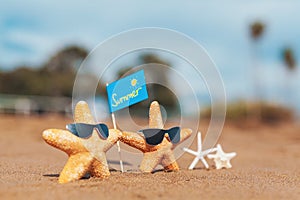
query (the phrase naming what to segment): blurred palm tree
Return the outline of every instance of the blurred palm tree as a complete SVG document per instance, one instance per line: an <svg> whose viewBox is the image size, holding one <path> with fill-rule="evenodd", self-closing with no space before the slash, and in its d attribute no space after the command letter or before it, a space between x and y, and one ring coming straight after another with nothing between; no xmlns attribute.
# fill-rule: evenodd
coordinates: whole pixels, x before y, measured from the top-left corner
<svg viewBox="0 0 300 200"><path fill-rule="evenodd" d="M285 47L282 51L282 58L286 68L285 83L285 90L286 92L285 99L286 97L285 102L290 106L294 104L293 99L293 84L292 86L293 77L290 76L292 76L297 64L296 65L296 60L294 55L294 51L293 49L289 47Z"/></svg>
<svg viewBox="0 0 300 200"><path fill-rule="evenodd" d="M250 27L251 31L251 36L253 40L257 40L262 37L263 33L264 33L265 27L264 23L260 22L261 21L257 21L253 23L252 23Z"/></svg>
<svg viewBox="0 0 300 200"><path fill-rule="evenodd" d="M253 76L253 89L254 100L260 102L262 101L262 97L263 95L261 89L260 79L259 75L260 75L259 69L258 58L259 54L258 47L259 42L263 35L265 31L265 24L260 21L256 21L251 24L250 25L250 34L252 41L252 53L251 51L252 57L252 71L251 69ZM250 115L254 115L259 121L261 118L261 110L259 106L258 106L257 110L250 110L250 108L249 107L248 114Z"/></svg>
<svg viewBox="0 0 300 200"><path fill-rule="evenodd" d="M282 55L285 65L286 66L288 71L292 71L295 70L296 66L296 62L293 49L289 47L287 47L283 49L283 51Z"/></svg>

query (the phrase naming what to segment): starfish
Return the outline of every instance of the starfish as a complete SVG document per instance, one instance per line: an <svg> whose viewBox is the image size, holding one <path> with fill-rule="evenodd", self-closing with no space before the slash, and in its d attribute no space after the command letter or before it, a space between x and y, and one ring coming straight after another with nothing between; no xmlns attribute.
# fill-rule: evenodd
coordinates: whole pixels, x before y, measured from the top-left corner
<svg viewBox="0 0 300 200"><path fill-rule="evenodd" d="M183 150L195 156L196 156L193 161L189 167L190 170L194 168L199 161L200 160L204 165L207 170L209 167L209 166L204 157L210 153L213 152L217 150L217 148L213 148L202 151L202 145L201 134L202 133L198 132L197 137L197 145L198 147L197 152L189 149L187 148L183 148Z"/></svg>
<svg viewBox="0 0 300 200"><path fill-rule="evenodd" d="M92 176L103 178L107 178L110 174L106 158L105 152L113 146L119 139L121 135L121 132L115 129L110 129L108 138L106 140L102 140L97 133L95 129L91 136L87 139L80 138L74 135L70 132L66 130L56 129L48 129L43 132L43 139L50 145L63 151L68 154L69 158L62 171L59 177L59 183L67 183L81 178L88 172L90 172ZM95 124L93 117L87 103L83 101L79 101L76 106L74 113L74 121L77 123L82 123Z"/></svg>
<svg viewBox="0 0 300 200"><path fill-rule="evenodd" d="M140 166L140 170L143 172L152 172L158 164L162 165L166 171L175 171L180 169L176 161L175 157L173 153L173 149L180 143L187 139L191 135L192 131L191 129L182 129L180 133L180 141L175 145L171 143L169 138L165 135L163 140L160 144L153 146L147 144L144 137L136 133L131 132L123 131L120 140L126 144L139 150L143 152L143 159ZM163 129L163 122L159 105L157 101L151 103L149 111L149 128L154 128Z"/></svg>
<svg viewBox="0 0 300 200"><path fill-rule="evenodd" d="M233 166L230 164L230 160L237 155L235 152L229 153L225 153L222 149L221 145L219 143L217 146L217 150L216 154L210 154L206 156L210 159L214 159L215 165L216 165L216 169L226 168L230 168Z"/></svg>

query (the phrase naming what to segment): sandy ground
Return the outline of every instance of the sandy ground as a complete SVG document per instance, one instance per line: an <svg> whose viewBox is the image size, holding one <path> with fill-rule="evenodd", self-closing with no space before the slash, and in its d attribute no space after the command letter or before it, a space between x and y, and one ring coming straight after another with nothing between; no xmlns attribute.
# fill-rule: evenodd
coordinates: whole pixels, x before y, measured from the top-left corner
<svg viewBox="0 0 300 200"><path fill-rule="evenodd" d="M111 199L235 199L300 199L300 125L289 124L268 126L259 126L259 128L238 128L232 124L226 123L219 142L223 147L225 152L237 151L238 156L232 160L233 168L220 170L213 169L205 170L200 162L195 170L186 170L193 159L191 155L185 154L177 161L182 169L178 172L164 172L160 171L152 174L113 172L108 181L95 178L88 178L75 182L63 185L57 184L58 176L68 158L64 153L48 145L42 140L41 133L45 128L62 128L72 120L58 116L29 117L17 116L8 116L0 115L0 131L0 199ZM191 148L195 150L195 143Z"/></svg>

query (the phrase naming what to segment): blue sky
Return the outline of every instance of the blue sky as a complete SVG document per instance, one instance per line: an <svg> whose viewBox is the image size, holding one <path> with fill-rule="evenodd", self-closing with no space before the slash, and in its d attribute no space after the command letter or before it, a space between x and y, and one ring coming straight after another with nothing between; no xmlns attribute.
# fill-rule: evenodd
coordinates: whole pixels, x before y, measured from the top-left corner
<svg viewBox="0 0 300 200"><path fill-rule="evenodd" d="M295 50L298 63L300 62L300 1L294 0L276 1L247 0L233 1L202 1L198 0L186 1L167 0L163 1L145 1L135 0L119 1L81 0L75 1L67 0L63 1L57 0L48 1L32 0L23 1L11 0L1 1L0 12L0 69L12 69L20 65L26 64L36 66L45 61L59 49L68 44L78 44L90 49L94 48L97 44L109 37L122 31L134 28L147 27L160 27L173 29L188 35L196 40L205 48L216 63L222 74L229 97L245 96L252 80L249 76L251 64L251 42L249 38L249 24L258 18L267 24L266 31L259 45L259 56L258 61L261 68L258 74L267 74L263 84L266 89L273 86L280 87L286 79L282 78L277 79L273 77L280 77L284 72L280 54L283 47L290 46ZM295 88L299 88L300 73L298 69L294 74L294 80L292 84ZM272 94L268 98L278 97L280 93Z"/></svg>

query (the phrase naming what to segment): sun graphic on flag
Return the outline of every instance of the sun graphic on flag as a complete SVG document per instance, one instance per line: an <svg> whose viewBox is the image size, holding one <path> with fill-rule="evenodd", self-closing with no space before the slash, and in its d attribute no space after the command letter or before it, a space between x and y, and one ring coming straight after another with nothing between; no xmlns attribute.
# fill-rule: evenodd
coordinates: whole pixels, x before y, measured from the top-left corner
<svg viewBox="0 0 300 200"><path fill-rule="evenodd" d="M131 85L134 86L137 84L137 80L136 79L132 79L131 81Z"/></svg>

